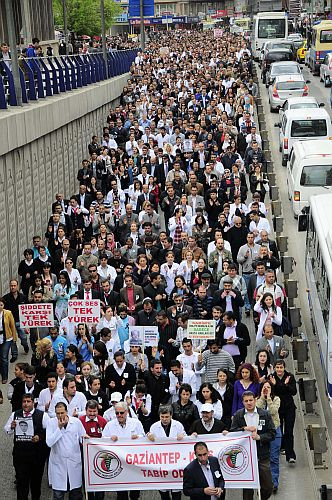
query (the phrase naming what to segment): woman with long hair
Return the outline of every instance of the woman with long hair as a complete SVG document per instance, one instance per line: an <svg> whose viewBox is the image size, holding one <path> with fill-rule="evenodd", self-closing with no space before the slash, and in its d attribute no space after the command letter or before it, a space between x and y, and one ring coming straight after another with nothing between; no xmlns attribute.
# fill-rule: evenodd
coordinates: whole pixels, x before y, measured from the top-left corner
<svg viewBox="0 0 332 500"><path fill-rule="evenodd" d="M197 246L201 248L206 252L207 247L209 239L209 227L205 218L202 214L198 214L195 219L195 223L192 228L192 235L195 236L197 242Z"/></svg>
<svg viewBox="0 0 332 500"><path fill-rule="evenodd" d="M171 292L170 295L170 299L174 300L174 296L177 295L181 295L183 296L185 301L192 295L192 293L189 287L186 283L185 278L181 275L177 275L174 280L174 287Z"/></svg>
<svg viewBox="0 0 332 500"><path fill-rule="evenodd" d="M132 206L133 212L136 212L137 206L138 198L142 193L142 184L140 180L136 179L134 179L133 184L129 186L128 193L129 198L129 202Z"/></svg>
<svg viewBox="0 0 332 500"><path fill-rule="evenodd" d="M202 384L199 390L196 395L197 399L196 403L199 413L201 408L203 404L209 403L213 406L214 412L214 418L221 420L223 413L223 409L221 401L219 395L218 391L214 388L212 384L207 382Z"/></svg>
<svg viewBox="0 0 332 500"><path fill-rule="evenodd" d="M83 323L79 323L77 326L76 343L77 348L79 353L84 361L90 361L92 357L93 353L93 349L94 339L90 334L87 325Z"/></svg>
<svg viewBox="0 0 332 500"><path fill-rule="evenodd" d="M205 259L202 257L198 259L197 264L197 268L192 272L191 281L191 288L194 289L197 285L201 284L201 278L202 274L206 273L210 274L211 278L211 281L213 281L212 274L208 268L207 268Z"/></svg>
<svg viewBox="0 0 332 500"><path fill-rule="evenodd" d="M49 288L43 284L42 276L38 274L37 274L33 276L32 284L29 289L28 296L28 298L29 302L33 302L33 296L34 292L38 290L42 293L42 298L43 302L51 302L53 295Z"/></svg>
<svg viewBox="0 0 332 500"><path fill-rule="evenodd" d="M73 259L68 257L66 258L65 264L64 271L66 271L69 277L71 283L71 287L75 294L81 284L81 276L79 272L76 268L73 267Z"/></svg>
<svg viewBox="0 0 332 500"><path fill-rule="evenodd" d="M257 352L254 367L258 373L259 377L259 381L261 384L268 380L270 375L273 373L273 366L271 363L271 359L269 351L265 349L262 349Z"/></svg>
<svg viewBox="0 0 332 500"><path fill-rule="evenodd" d="M181 262L177 272L179 276L180 275L183 276L188 287L190 285L191 277L194 270L198 268L196 261L194 260L194 256L193 252L189 249L188 248L185 252L185 259Z"/></svg>
<svg viewBox="0 0 332 500"><path fill-rule="evenodd" d="M45 388L47 384L47 377L50 372L55 372L56 370L58 359L57 361L57 356L53 349L51 339L45 338L37 340L36 345L36 350L31 359L31 364L35 367L36 373L36 380Z"/></svg>
<svg viewBox="0 0 332 500"><path fill-rule="evenodd" d="M256 337L256 341L262 338L263 328L266 322L269 322L276 325L281 326L282 324L282 311L280 307L275 304L274 297L270 292L265 292L262 296L258 296L256 302L254 306L254 311L259 314L259 323L257 329Z"/></svg>
<svg viewBox="0 0 332 500"><path fill-rule="evenodd" d="M57 283L57 278L55 274L51 272L51 263L48 261L43 264L43 268L41 276L42 276L43 284L48 287L49 291L53 293L54 288Z"/></svg>
<svg viewBox="0 0 332 500"><path fill-rule="evenodd" d="M20 261L18 269L18 274L21 278L21 289L25 296L28 296L30 285L31 287L33 283L33 279L36 269L33 257L34 253L32 249L25 249L23 253L24 259Z"/></svg>
<svg viewBox="0 0 332 500"><path fill-rule="evenodd" d="M62 319L67 316L68 306L68 302L71 296L71 295L75 293L75 289L71 287L71 282L68 273L65 271L61 271L59 274L59 282L55 285L53 293L53 299L55 302L55 315L59 322L60 323Z"/></svg>
<svg viewBox="0 0 332 500"><path fill-rule="evenodd" d="M71 344L67 347L66 356L64 362L64 366L66 370L66 373L69 373L75 376L75 375L80 374L81 370L81 365L83 361L78 349L75 345Z"/></svg>
<svg viewBox="0 0 332 500"><path fill-rule="evenodd" d="M242 396L245 391L249 391L253 392L258 397L260 385L259 382L259 377L257 372L253 365L249 363L243 363L238 369L236 375L236 380L234 384L234 392L232 408L232 416L238 410L243 408Z"/></svg>
<svg viewBox="0 0 332 500"><path fill-rule="evenodd" d="M256 402L256 407L268 410L272 418L276 431L275 439L270 444L270 462L273 484L273 492L277 493L279 481L279 460L282 435L280 425L279 409L281 401L279 397L275 395L274 385L268 380L266 380L261 384L259 397Z"/></svg>

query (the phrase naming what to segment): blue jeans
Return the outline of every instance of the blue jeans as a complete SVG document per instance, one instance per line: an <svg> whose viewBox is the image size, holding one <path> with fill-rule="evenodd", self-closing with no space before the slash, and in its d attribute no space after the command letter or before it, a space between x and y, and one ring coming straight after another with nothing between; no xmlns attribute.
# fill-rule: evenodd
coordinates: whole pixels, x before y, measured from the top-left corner
<svg viewBox="0 0 332 500"><path fill-rule="evenodd" d="M245 310L251 310L251 305L249 301L248 295L247 292L244 298L244 304ZM251 276L251 274L249 274L243 273L242 276L246 284L247 289L248 288L248 284Z"/></svg>
<svg viewBox="0 0 332 500"><path fill-rule="evenodd" d="M10 341L6 341L2 343L4 344L0 344L0 369L2 380L3 381L8 379L8 369L9 361L8 363L9 353L13 342L12 340Z"/></svg>
<svg viewBox="0 0 332 500"><path fill-rule="evenodd" d="M281 441L282 435L280 427L279 426L276 430L276 436L274 440L270 443L270 464L273 482L273 486L278 486L279 480L279 456L281 445Z"/></svg>
<svg viewBox="0 0 332 500"><path fill-rule="evenodd" d="M25 349L29 347L28 344L27 335L21 327L20 329L20 323L18 322L15 323L16 327L16 330L19 338L21 342L21 344ZM16 342L13 342L11 352L12 350L12 355L13 357L17 357L18 355L18 347Z"/></svg>

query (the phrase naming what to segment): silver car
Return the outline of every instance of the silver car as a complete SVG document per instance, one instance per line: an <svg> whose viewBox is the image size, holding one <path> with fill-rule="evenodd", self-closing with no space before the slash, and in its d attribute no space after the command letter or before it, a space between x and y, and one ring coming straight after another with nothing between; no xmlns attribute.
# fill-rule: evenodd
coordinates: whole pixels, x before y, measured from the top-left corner
<svg viewBox="0 0 332 500"><path fill-rule="evenodd" d="M302 73L301 66L295 61L281 61L272 63L269 69L266 74L266 87L272 84L276 76L285 75L301 75Z"/></svg>
<svg viewBox="0 0 332 500"><path fill-rule="evenodd" d="M285 75L277 76L274 81L273 85L269 85L268 91L270 110L272 112L279 109L288 98L293 97L297 97L308 96L309 90L307 83L310 83L310 81L304 79L303 74L299 75Z"/></svg>

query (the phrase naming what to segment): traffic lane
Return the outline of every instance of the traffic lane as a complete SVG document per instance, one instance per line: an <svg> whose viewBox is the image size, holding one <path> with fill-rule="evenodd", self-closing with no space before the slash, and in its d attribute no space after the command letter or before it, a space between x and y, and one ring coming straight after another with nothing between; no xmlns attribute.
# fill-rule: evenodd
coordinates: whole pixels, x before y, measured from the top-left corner
<svg viewBox="0 0 332 500"><path fill-rule="evenodd" d="M276 183L279 188L279 198L282 203L284 222L284 229L283 234L288 236L288 250L287 254L293 256L297 264L294 272L291 277L298 280L299 299L298 303L301 308L302 321L305 331L309 331L311 327L307 300L304 262L305 234L297 232L297 222L294 218L292 209L288 197L286 178L286 168L281 165L281 154L279 151L279 129L273 125L280 120L278 113L271 113L269 109L268 92L264 85L260 83L260 91L266 119L266 130L268 131L269 143L269 148L271 152L271 157L274 164L276 176ZM317 498L317 492L314 487L314 482L311 477L310 469L307 456L307 452L304 441L303 431L300 418L297 416L294 432L295 442L295 448L297 455L297 462L294 468L286 464L281 467L281 483L286 485L285 491L296 498L308 499L311 498ZM318 86L316 93L319 98ZM305 68L304 74L307 79L306 72ZM290 346L289 339L287 339L288 345ZM301 481L297 480L301 476ZM297 406L302 403L298 402Z"/></svg>

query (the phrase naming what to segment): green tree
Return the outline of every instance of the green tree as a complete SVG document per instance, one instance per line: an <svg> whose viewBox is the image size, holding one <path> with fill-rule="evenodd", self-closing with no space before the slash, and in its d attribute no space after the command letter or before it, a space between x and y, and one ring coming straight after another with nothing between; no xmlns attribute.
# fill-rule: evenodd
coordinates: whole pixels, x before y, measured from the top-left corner
<svg viewBox="0 0 332 500"><path fill-rule="evenodd" d="M85 34L92 37L101 34L101 23L100 0L66 0L67 12L67 20L68 30L74 32L79 35ZM113 0L104 0L105 8L105 22L106 32L111 27L114 22L116 16L120 15L122 12L121 6ZM63 4L62 0L53 0L53 7L55 26L63 28Z"/></svg>

